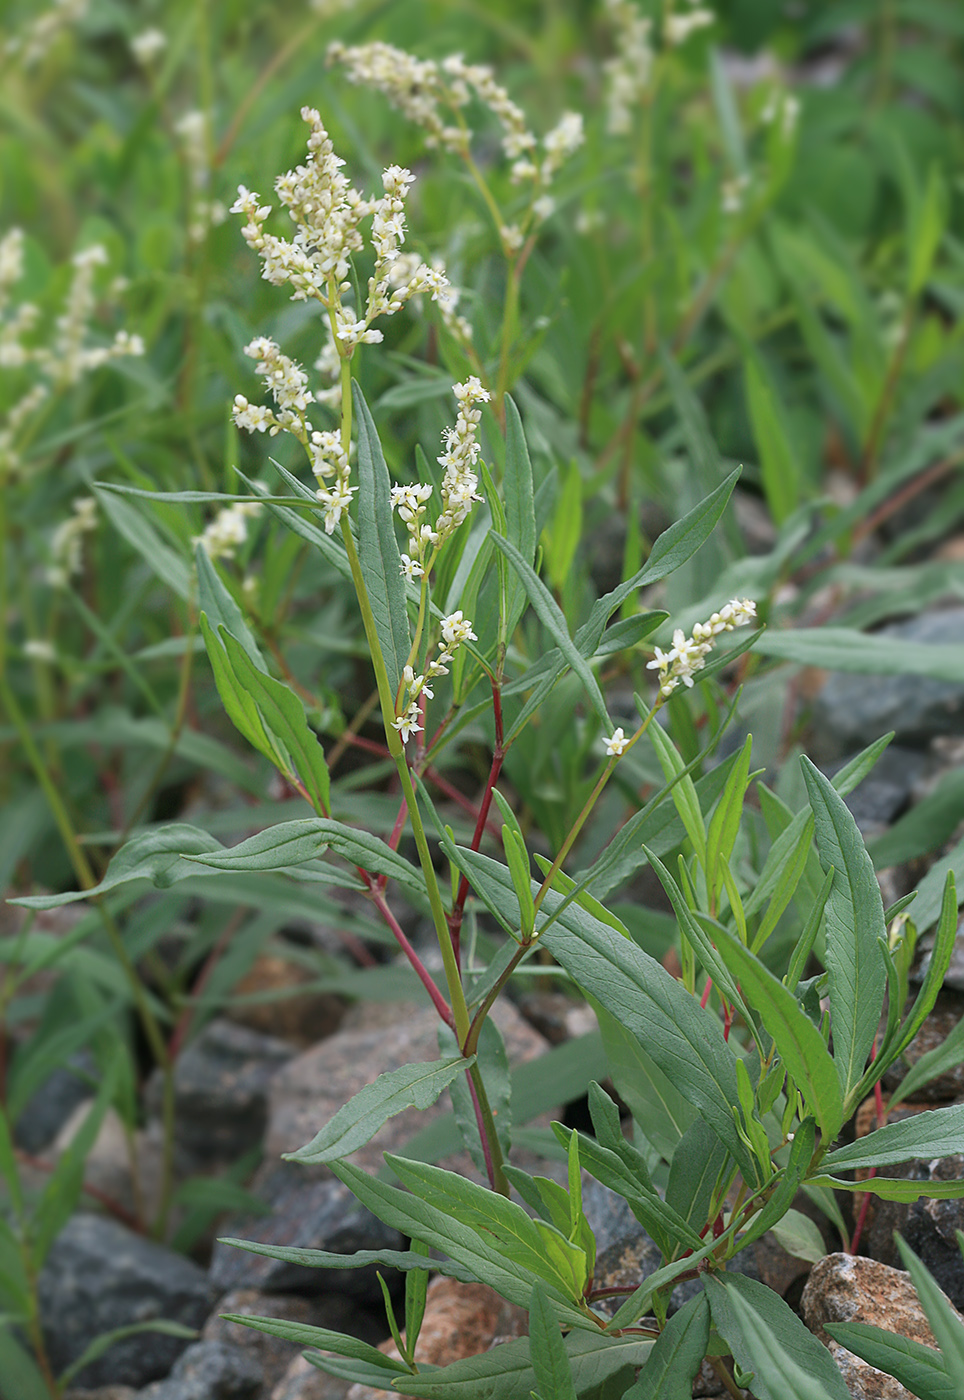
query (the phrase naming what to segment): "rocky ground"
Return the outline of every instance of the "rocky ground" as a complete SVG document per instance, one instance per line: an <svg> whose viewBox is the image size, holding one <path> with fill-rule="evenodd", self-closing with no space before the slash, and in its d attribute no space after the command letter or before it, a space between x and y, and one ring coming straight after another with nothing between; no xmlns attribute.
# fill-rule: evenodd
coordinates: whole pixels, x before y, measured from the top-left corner
<svg viewBox="0 0 964 1400"><path fill-rule="evenodd" d="M221 1319L223 1313L260 1314L346 1331L380 1344L388 1331L374 1271L317 1271L257 1256L214 1241L212 1231L187 1257L150 1241L123 1223L134 1211L137 1190L149 1197L157 1182L157 1084L146 1090L148 1126L137 1135L137 1185L120 1121L108 1116L87 1165L88 1203L110 1205L75 1215L54 1243L40 1282L52 1366L61 1371L100 1332L153 1318L173 1319L196 1331L197 1340L144 1332L117 1343L76 1377L67 1400L371 1400L376 1392L328 1377L301 1358L299 1347ZM410 1061L437 1057L436 1018L431 1010L393 1003L348 1006L329 995L306 992L211 1021L180 1057L177 1069L178 1176L216 1175L250 1154L262 1162L245 1184L261 1208L218 1220L217 1234L342 1252L403 1245L399 1237L362 1208L325 1168L305 1169L279 1159L308 1140L342 1103L379 1073ZM827 1321L861 1320L934 1344L907 1275L894 1267L893 1231L899 1228L957 1307L964 1309L964 1266L954 1233L964 1227L964 1201L923 1201L912 1205L870 1204L857 1257L833 1252L841 1242L826 1229L827 1256L812 1268L765 1239L741 1255L736 1266L780 1292L833 1352L855 1400L904 1400L906 1390L839 1347L822 1329ZM959 765L964 716L964 687L907 677L875 678L835 675L826 680L816 702L817 756L828 770L891 727L898 735L877 770L849 800L866 837L877 837ZM437 1364L478 1352L522 1330L525 1318L486 1289L436 1277L431 1284L419 1355ZM599 1243L598 1285L636 1283L657 1267L657 1253L621 1200L594 1182L586 1182L586 1209ZM501 1005L496 1015L513 1063L533 1060L564 1039L593 1035L590 1013L557 995L539 994ZM82 1058L46 1084L18 1125L18 1147L31 1158L54 1159L76 1135L89 1103ZM964 1017L964 927L939 1005L885 1085L891 1092L909 1066ZM370 1171L449 1106L444 1098L425 1114L406 1110L351 1159ZM910 640L954 644L964 642L964 608L939 609L886 630ZM297 988L300 971L273 954L257 965L247 985ZM924 1106L964 1101L964 1068L927 1087ZM909 1177L963 1175L964 1158L908 1163L899 1170ZM882 872L886 903L919 881L925 866ZM719 1394L709 1369L697 1381L694 1395ZM876 1126L872 1102L857 1118L855 1132ZM442 1162L474 1174L472 1163L461 1153Z"/></svg>

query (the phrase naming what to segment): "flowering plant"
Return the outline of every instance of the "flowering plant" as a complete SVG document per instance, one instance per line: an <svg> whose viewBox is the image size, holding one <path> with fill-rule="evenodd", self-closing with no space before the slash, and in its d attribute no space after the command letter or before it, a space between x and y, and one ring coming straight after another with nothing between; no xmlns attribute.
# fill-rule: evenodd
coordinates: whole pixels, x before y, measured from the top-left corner
<svg viewBox="0 0 964 1400"><path fill-rule="evenodd" d="M738 597L658 646L666 612L631 610L634 597L688 563L724 515L737 472L659 536L636 572L594 602L574 635L538 571L536 490L520 414L506 396L504 441L480 375L454 385L458 416L417 482L392 482L372 415L350 369L359 347L380 340L375 320L430 292L446 314L447 278L439 267L401 265L409 171L389 167L381 196L367 200L347 181L318 113L307 108L308 160L275 184L297 230L290 241L267 231L270 209L243 187L235 207L268 280L321 307L327 338L317 367L330 386L312 392L307 373L265 336L247 346L274 403L234 399L234 422L251 433L290 434L304 450L315 486L278 467L289 493L230 501L196 541L201 632L227 715L313 811L225 849L210 833L181 825L134 838L92 894L147 875L167 886L198 872L284 872L361 891L382 918L438 1012L446 1054L379 1076L292 1157L328 1165L364 1203L412 1241L409 1250L340 1255L259 1245L258 1252L324 1268L383 1263L406 1271L406 1337L389 1316L400 1359L333 1331L264 1319L236 1319L310 1346L310 1359L329 1372L412 1395L657 1397L665 1375L686 1386L707 1353L730 1395L745 1387L763 1400L847 1394L831 1358L776 1295L726 1265L768 1230L801 1252L823 1251L818 1230L793 1205L802 1189L839 1225L835 1189L908 1200L922 1193L964 1194L964 1183L919 1183L880 1175L856 1183L843 1173L964 1149L964 1108L936 1110L835 1147L842 1125L913 1038L934 1001L953 949L957 898L949 876L930 967L915 1003L902 1020L915 934L901 907L885 912L870 860L842 797L873 767L886 739L828 778L805 762L807 805L795 814L768 793L772 844L758 871L747 863L744 806L751 781L752 738L702 773L727 724L720 705L712 742L686 763L662 722L689 689L713 683L754 644L755 602ZM270 511L352 583L367 639L385 740L402 798L387 841L337 818L325 757L298 694L273 674L216 562L231 558L251 511ZM593 1134L553 1125L565 1165L564 1182L526 1172L511 1160L510 1087L491 1007L538 955L595 1007L615 1088L633 1117L628 1137L615 1099L596 1082L588 1090ZM569 679L575 681L600 764L584 802L550 859L531 849L519 814L498 785L511 750ZM417 1347L428 1269L487 1283L530 1312L530 1336L442 1370L420 1366ZM402 1187L372 1178L344 1159L405 1105L432 1103L447 1087L466 1110L456 1116L482 1182L396 1155L386 1159ZM584 1171L623 1197L661 1251L662 1267L630 1287L596 1283L596 1240L581 1201ZM439 817L424 776L472 721L489 742L489 772L470 839L459 841ZM665 782L581 871L563 868L610 781L645 737ZM646 953L606 896L644 862L661 880L681 938L675 974ZM656 682L652 703L635 693L638 722L614 724L597 672L603 658L646 650ZM414 947L388 895L392 882L430 909L442 975ZM461 931L469 912L505 934L483 967L465 956ZM371 217L374 263L363 308L347 274ZM513 640L529 608L552 644L530 664ZM702 1290L671 1316L671 1293L682 1280L699 1280ZM483 849L494 804L504 820L494 855ZM483 430L503 471L483 461ZM338 414L335 427L316 427L318 411ZM402 850L410 832L417 866Z"/></svg>

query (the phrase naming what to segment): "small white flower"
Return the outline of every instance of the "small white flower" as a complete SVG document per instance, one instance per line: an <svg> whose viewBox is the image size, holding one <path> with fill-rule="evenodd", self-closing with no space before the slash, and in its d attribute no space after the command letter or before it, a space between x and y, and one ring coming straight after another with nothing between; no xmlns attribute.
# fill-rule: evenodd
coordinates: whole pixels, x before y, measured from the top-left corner
<svg viewBox="0 0 964 1400"><path fill-rule="evenodd" d="M167 47L167 39L164 33L156 28L150 28L130 38L129 42L132 53L139 64L144 67L149 67L153 60Z"/></svg>
<svg viewBox="0 0 964 1400"><path fill-rule="evenodd" d="M411 735L421 732L421 726L419 722L420 716L417 702L413 700L402 714L392 721L392 725L399 733L403 743L407 742Z"/></svg>
<svg viewBox="0 0 964 1400"><path fill-rule="evenodd" d="M472 629L471 621L463 618L463 611L459 610L441 619L441 628L442 636L446 647L453 649L465 640L479 640Z"/></svg>
<svg viewBox="0 0 964 1400"><path fill-rule="evenodd" d="M52 643L45 639L32 639L25 640L23 647L24 655L32 659L52 664L56 659L56 653Z"/></svg>
<svg viewBox="0 0 964 1400"><path fill-rule="evenodd" d="M630 741L625 735L624 731L621 727L617 727L610 738L603 737L602 741L605 747L607 755L612 756L620 757L629 745Z"/></svg>
<svg viewBox="0 0 964 1400"><path fill-rule="evenodd" d="M424 569L421 563L416 559L412 559L406 552L400 555L401 566L400 571L405 577L412 578L419 578L424 576Z"/></svg>

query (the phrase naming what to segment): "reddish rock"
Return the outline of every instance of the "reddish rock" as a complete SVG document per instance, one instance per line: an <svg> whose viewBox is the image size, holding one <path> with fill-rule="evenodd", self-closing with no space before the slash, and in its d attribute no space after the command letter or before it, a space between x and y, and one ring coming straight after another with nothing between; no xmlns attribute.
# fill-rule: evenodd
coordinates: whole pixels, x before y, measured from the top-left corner
<svg viewBox="0 0 964 1400"><path fill-rule="evenodd" d="M466 1284L438 1275L429 1284L425 1313L416 1350L416 1361L441 1366L488 1351L497 1336L501 1339L525 1334L528 1319L524 1310L507 1303L493 1289L481 1284ZM397 1393L356 1384L347 1392L347 1400L389 1400ZM393 1340L381 1344L379 1349L387 1355L399 1357Z"/></svg>
<svg viewBox="0 0 964 1400"><path fill-rule="evenodd" d="M937 1346L908 1274L868 1258L837 1253L825 1257L814 1266L802 1297L802 1313L807 1325L831 1352L854 1400L913 1400L911 1394L892 1377L872 1367L831 1338L824 1330L824 1323L855 1321L878 1327L932 1347Z"/></svg>

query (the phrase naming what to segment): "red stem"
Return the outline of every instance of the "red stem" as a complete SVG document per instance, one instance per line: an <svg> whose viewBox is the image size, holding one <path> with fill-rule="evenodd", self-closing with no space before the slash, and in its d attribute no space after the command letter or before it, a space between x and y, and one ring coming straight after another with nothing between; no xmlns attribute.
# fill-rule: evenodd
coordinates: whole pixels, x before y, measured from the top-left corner
<svg viewBox="0 0 964 1400"><path fill-rule="evenodd" d="M387 904L384 893L370 876L370 896L375 906L382 915L429 995L440 1017L449 1028L454 1030L454 1020L451 1010L433 978L424 965Z"/></svg>

